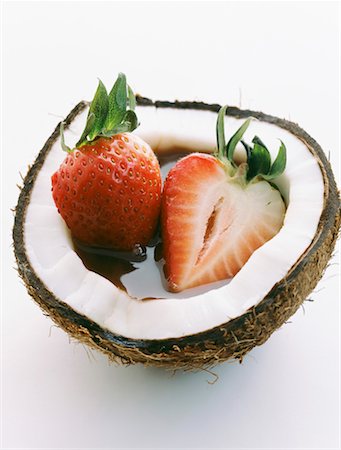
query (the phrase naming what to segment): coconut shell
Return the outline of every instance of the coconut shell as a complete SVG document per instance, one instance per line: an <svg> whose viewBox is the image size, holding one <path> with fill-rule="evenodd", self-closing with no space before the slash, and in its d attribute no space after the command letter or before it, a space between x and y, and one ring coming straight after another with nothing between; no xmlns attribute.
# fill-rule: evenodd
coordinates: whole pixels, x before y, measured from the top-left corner
<svg viewBox="0 0 341 450"><path fill-rule="evenodd" d="M16 209L13 233L15 255L19 274L24 282L29 293L45 313L49 317L72 337L106 354L110 360L124 364L141 363L146 365L188 370L212 367L220 362L232 359L242 360L244 356L253 348L264 343L274 331L284 324L295 312L315 287L323 274L333 251L340 227L340 204L338 192L329 162L318 143L296 124L264 113L230 107L227 111L227 115L239 118L255 117L261 121L276 125L288 131L304 142L319 163L324 181L324 205L317 231L310 245L282 280L278 282L258 305L249 309L245 314L222 325L200 333L180 338L153 340L140 340L127 338L113 333L78 313L47 289L39 278L27 257L24 238L24 225L26 212L35 179L52 145L59 137L59 124L47 141L25 177ZM219 111L221 105L198 102L181 102L155 101L139 96L136 102L141 105L180 109ZM78 114L86 108L88 104L82 101L70 112L65 121L66 128Z"/></svg>

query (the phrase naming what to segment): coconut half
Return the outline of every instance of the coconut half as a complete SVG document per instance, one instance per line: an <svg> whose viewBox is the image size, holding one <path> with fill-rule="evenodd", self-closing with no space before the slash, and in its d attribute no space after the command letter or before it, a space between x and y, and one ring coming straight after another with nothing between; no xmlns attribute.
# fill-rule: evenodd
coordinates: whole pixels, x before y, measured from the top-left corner
<svg viewBox="0 0 341 450"><path fill-rule="evenodd" d="M24 281L31 296L52 319L72 336L108 355L110 359L128 364L139 362L150 365L188 369L208 367L231 358L241 359L253 347L261 344L294 313L316 285L323 273L334 247L340 224L339 198L331 168L320 146L303 130L293 123L258 112L241 110L233 107L227 110L225 128L231 136L248 116L255 117L244 138L249 142L255 134L260 135L270 150L277 151L279 139L285 142L287 150L287 169L276 181L288 206L283 227L277 235L257 250L233 279L174 294L168 292L164 289L160 272L151 255L142 263L134 263L138 269L124 276L125 292L104 277L87 269L74 249L70 235L53 202L50 178L65 157L60 145L59 125L46 143L26 176L16 209L14 232L14 247L20 275ZM156 102L137 96L137 112L141 125L135 132L161 156L173 151L189 152L194 151L213 152L215 148L215 124L220 105L194 102ZM88 107L87 102L80 102L66 118L66 139L69 144L75 144L84 124ZM170 165L164 167L165 174Z"/></svg>

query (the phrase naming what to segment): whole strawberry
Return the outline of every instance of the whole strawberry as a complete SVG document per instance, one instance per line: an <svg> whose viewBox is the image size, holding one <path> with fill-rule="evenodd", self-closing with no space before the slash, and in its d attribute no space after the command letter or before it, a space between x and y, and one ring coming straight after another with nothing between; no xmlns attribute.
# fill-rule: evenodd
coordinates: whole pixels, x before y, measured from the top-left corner
<svg viewBox="0 0 341 450"><path fill-rule="evenodd" d="M65 145L62 126L61 131L62 148L69 153L58 170L52 175L52 194L57 208L70 230L74 238L89 246L103 247L126 251L132 250L136 244L146 245L153 236L159 216L161 196L161 177L159 163L149 145L131 132L139 125L135 111L135 98L123 74L119 74L118 78L109 95L101 81L90 107L84 131L75 148L71 149Z"/></svg>
<svg viewBox="0 0 341 450"><path fill-rule="evenodd" d="M218 152L213 156L205 154L193 153L179 161L170 171L165 182L162 203L161 224L166 275L170 291L178 291L208 283L233 277L247 261L254 251L278 233L283 223L285 212L285 205L281 194L271 181L283 172L286 164L286 149L282 142L277 158L272 164L269 151L258 137L254 137L252 147L243 142L247 155L247 162L237 165L233 158L235 148L249 125L250 119L245 122L226 145L224 133L224 120L226 106L219 111L217 123Z"/></svg>

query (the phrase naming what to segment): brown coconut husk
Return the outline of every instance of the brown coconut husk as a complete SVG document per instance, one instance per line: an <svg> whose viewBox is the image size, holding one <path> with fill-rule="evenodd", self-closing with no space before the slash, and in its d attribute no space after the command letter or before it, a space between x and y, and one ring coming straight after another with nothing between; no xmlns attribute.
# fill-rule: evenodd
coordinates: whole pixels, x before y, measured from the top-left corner
<svg viewBox="0 0 341 450"><path fill-rule="evenodd" d="M26 286L29 293L43 311L49 317L72 337L85 344L106 354L110 360L123 364L141 363L146 365L176 369L192 370L211 367L220 362L232 359L242 360L245 355L253 348L264 343L274 331L283 325L297 310L314 288L323 275L333 251L340 227L340 203L337 189L330 165L319 144L301 128L297 124L259 112L230 107L226 114L238 118L255 117L259 120L276 125L288 131L303 141L319 163L324 181L324 205L317 231L310 245L281 281L277 283L258 305L249 309L245 314L222 325L196 334L180 338L153 340L129 339L102 328L87 317L78 313L47 289L39 278L27 257L24 236L24 225L26 212L35 179L52 145L59 137L60 123L45 144L24 180L15 213L15 221L13 230L14 250L18 266L18 271ZM180 109L219 111L221 105L199 102L180 102L154 101L137 95L137 103L141 105ZM80 102L70 113L65 120L66 128L77 115L87 107L88 103Z"/></svg>

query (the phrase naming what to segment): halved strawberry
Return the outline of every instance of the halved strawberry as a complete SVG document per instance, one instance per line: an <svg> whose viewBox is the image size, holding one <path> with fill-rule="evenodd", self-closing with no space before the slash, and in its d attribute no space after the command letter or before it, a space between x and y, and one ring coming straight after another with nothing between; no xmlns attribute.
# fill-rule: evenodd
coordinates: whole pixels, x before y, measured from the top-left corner
<svg viewBox="0 0 341 450"><path fill-rule="evenodd" d="M279 191L268 182L284 171L286 160L286 149L282 142L277 158L272 165L269 152L258 137L253 138L254 148L243 142L247 155L247 162L237 166L233 160L233 153L249 124L250 120L246 121L225 146L224 121L226 106L219 112L217 124L218 153L214 156L194 153L180 160L169 173L164 186L162 205L162 234L164 249L165 273L171 291L181 291L188 288L232 277L239 271L255 250L278 233L283 223L285 212L285 204Z"/></svg>

